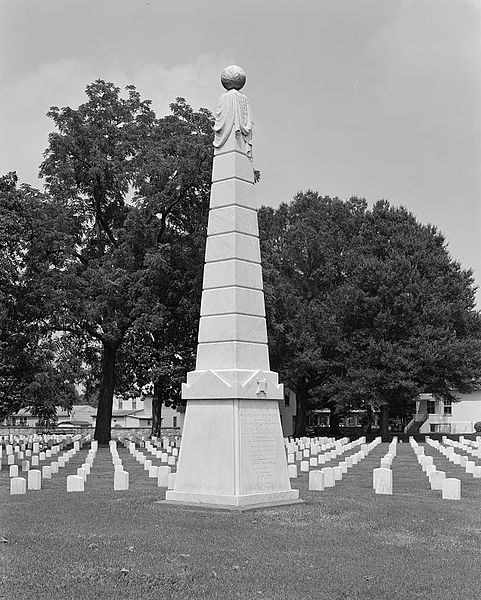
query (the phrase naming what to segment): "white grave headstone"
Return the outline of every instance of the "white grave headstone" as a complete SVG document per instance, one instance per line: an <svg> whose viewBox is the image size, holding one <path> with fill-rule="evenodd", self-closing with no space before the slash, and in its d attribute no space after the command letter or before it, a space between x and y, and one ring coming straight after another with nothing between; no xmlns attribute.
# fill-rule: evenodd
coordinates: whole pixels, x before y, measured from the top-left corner
<svg viewBox="0 0 481 600"><path fill-rule="evenodd" d="M84 479L82 476L74 475L68 475L67 478L67 492L84 492Z"/></svg>
<svg viewBox="0 0 481 600"><path fill-rule="evenodd" d="M169 476L171 472L171 467L167 466L160 466L158 469L158 486L161 487L168 487L169 477Z"/></svg>
<svg viewBox="0 0 481 600"><path fill-rule="evenodd" d="M297 473L297 465L295 464L289 464L288 466L288 470L289 478L297 478L298 474Z"/></svg>
<svg viewBox="0 0 481 600"><path fill-rule="evenodd" d="M28 473L28 489L31 490L40 490L41 488L41 479L42 479L40 470L31 469Z"/></svg>
<svg viewBox="0 0 481 600"><path fill-rule="evenodd" d="M315 491L324 491L324 476L321 470L313 470L309 472L309 476L308 489Z"/></svg>
<svg viewBox="0 0 481 600"><path fill-rule="evenodd" d="M176 473L170 473L168 479L168 488L169 490L173 490L175 487L176 477Z"/></svg>
<svg viewBox="0 0 481 600"><path fill-rule="evenodd" d="M443 484L444 479L445 480L446 476L445 472L441 471L433 471L435 472L431 473L429 477L431 489L434 490L442 490Z"/></svg>
<svg viewBox="0 0 481 600"><path fill-rule="evenodd" d="M382 468L378 468L373 470L373 484L374 490L376 494L388 495L392 495L393 491L392 478L392 473L391 469Z"/></svg>
<svg viewBox="0 0 481 600"><path fill-rule="evenodd" d="M114 491L123 491L129 489L129 473L125 471L119 470L114 473Z"/></svg>
<svg viewBox="0 0 481 600"><path fill-rule="evenodd" d="M459 479L453 478L447 478L443 480L442 489L442 499L459 500L461 499L461 483Z"/></svg>
<svg viewBox="0 0 481 600"><path fill-rule="evenodd" d="M332 487L336 486L335 485L334 471L332 467L325 467L320 471L323 473L324 485L325 488Z"/></svg>
<svg viewBox="0 0 481 600"><path fill-rule="evenodd" d="M10 495L17 495L26 494L26 479L21 477L13 477L10 481Z"/></svg>
<svg viewBox="0 0 481 600"><path fill-rule="evenodd" d="M151 478L158 478L158 471L159 467L154 465L153 465L149 467L148 473L148 477Z"/></svg>
<svg viewBox="0 0 481 600"><path fill-rule="evenodd" d="M334 477L335 481L339 481L343 479L342 478L343 472L341 467L339 466L335 466L333 469L334 473Z"/></svg>

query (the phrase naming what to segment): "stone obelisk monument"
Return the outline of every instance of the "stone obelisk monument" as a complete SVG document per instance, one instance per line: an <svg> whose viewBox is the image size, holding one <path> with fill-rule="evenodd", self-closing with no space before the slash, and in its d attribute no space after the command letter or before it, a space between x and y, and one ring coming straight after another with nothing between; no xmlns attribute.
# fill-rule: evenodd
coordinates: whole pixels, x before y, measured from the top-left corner
<svg viewBox="0 0 481 600"><path fill-rule="evenodd" d="M267 340L262 276L252 158L252 124L248 98L239 91L247 79L241 67L231 66L222 72L221 81L227 91L220 96L215 125L214 158L198 343L196 370L189 373L181 393L187 404L179 461L174 489L166 492L166 501L232 507L295 502L298 498L298 490L291 490L284 448L278 403L283 397L283 385L279 384L277 373L270 371Z"/></svg>

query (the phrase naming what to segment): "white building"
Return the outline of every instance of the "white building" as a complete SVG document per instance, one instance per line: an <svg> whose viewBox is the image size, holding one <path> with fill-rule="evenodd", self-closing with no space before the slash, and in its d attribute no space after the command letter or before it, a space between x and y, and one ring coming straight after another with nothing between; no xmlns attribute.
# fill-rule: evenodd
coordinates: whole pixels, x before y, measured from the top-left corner
<svg viewBox="0 0 481 600"><path fill-rule="evenodd" d="M125 400L114 396L113 405L112 419L111 424L112 428L150 428L152 425L152 396L146 395L139 398ZM162 428L182 428L184 416L184 413L167 406L163 405L162 409L161 424ZM93 427L95 424L97 415L95 410L93 417Z"/></svg>
<svg viewBox="0 0 481 600"><path fill-rule="evenodd" d="M418 432L422 434L437 433L453 434L474 433L474 424L481 420L481 389L468 394L457 394L458 400L453 402L437 398L432 394L421 394L416 402L416 413L413 419L419 426Z"/></svg>
<svg viewBox="0 0 481 600"><path fill-rule="evenodd" d="M150 429L152 425L152 396L145 396L141 398L125 400L114 396L112 419L111 424L113 428L137 428ZM55 427L66 428L79 428L84 427L95 428L96 423L97 409L89 405L73 405L70 411L57 407ZM4 419L0 425L11 427L38 427L38 417L33 414L30 408L24 408ZM163 405L161 425L164 428L182 428L184 413Z"/></svg>
<svg viewBox="0 0 481 600"><path fill-rule="evenodd" d="M89 405L73 405L70 411L59 407L56 408L56 426L84 427L92 427L92 415L96 413L96 409ZM24 408L15 413L5 418L1 425L12 427L37 427L39 418L33 414L31 408Z"/></svg>

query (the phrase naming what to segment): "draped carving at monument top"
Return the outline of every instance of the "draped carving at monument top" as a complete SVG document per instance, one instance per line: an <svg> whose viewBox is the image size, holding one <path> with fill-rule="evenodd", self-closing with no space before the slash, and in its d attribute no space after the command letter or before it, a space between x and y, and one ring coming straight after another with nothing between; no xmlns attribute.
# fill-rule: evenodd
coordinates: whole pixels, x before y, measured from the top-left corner
<svg viewBox="0 0 481 600"><path fill-rule="evenodd" d="M233 130L236 137L241 137L244 142L247 156L252 157L252 125L249 101L245 95L235 89L231 89L220 96L218 108L216 115L214 128L215 134L214 144L215 149L219 149L226 143Z"/></svg>

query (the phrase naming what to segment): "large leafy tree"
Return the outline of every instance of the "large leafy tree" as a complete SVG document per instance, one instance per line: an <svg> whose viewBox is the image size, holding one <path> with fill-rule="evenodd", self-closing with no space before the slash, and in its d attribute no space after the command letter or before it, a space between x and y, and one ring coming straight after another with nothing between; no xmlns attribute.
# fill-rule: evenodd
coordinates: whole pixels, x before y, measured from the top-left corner
<svg viewBox="0 0 481 600"><path fill-rule="evenodd" d="M297 195L291 204L281 204L278 209L262 208L259 215L265 284L266 307L272 367L280 372L283 380L297 391L296 435L304 435L306 425L306 410L310 407L314 392L334 373L341 373L343 365L339 358L339 344L342 334L336 315L332 312L331 299L336 290L343 286L347 277L346 264L349 259L352 240L358 234L366 208L365 201L354 198L345 203L337 198L321 197L316 192L308 191ZM334 409L334 403L326 401L327 406ZM338 414L333 411L333 421Z"/></svg>
<svg viewBox="0 0 481 600"><path fill-rule="evenodd" d="M450 256L444 236L432 225L422 225L404 208L396 208L381 200L366 215L358 237L353 242L353 250L345 284L334 297L333 307L343 334L339 350L345 367L342 372L331 377L323 390L340 404L366 405L381 410L381 432L384 438L388 435L388 417L402 411L419 392L430 392L448 399L455 399L454 391L470 392L481 374L481 316L475 309L475 287L472 272L464 269Z"/></svg>
<svg viewBox="0 0 481 600"><path fill-rule="evenodd" d="M49 423L55 419L57 404L68 408L76 397L75 384L80 372L80 365L74 359L75 353L71 347L60 347L58 338L44 328L43 323L53 309L51 289L42 283L49 273L65 263L66 257L62 248L71 220L61 207L53 205L41 192L25 185L19 187L15 173L10 173L0 178L0 420L21 408L29 407L39 418L39 423ZM58 222L59 228L52 227L53 222Z"/></svg>
<svg viewBox="0 0 481 600"><path fill-rule="evenodd" d="M175 282L172 278L172 253L202 221L207 213L208 188L211 148L211 116L204 108L195 113L182 98L173 103L171 115L157 120L149 101L143 100L133 86L127 87L127 98L122 97L118 87L100 80L86 87L87 102L77 108L52 108L49 113L58 130L50 135L41 173L46 179L47 190L57 202L69 208L76 216L78 237L69 248L70 262L51 275L56 293L57 311L49 318L49 325L55 330L82 341L92 357L100 356L100 368L93 368L93 374L98 373L96 439L102 443L109 441L113 399L122 347L128 340L133 347L153 327L159 329L171 313L169 298Z"/></svg>
<svg viewBox="0 0 481 600"><path fill-rule="evenodd" d="M427 390L450 398L452 390L469 391L481 371L481 319L474 307L474 284L471 271L463 269L450 257L444 237L432 226L423 226L405 209L392 207L386 202L379 202L369 211L364 201L352 199L347 202L321 197L311 191L298 195L290 205L261 210L262 246L266 268L268 320L273 364L298 393L296 434L305 432L305 412L312 402L331 408L334 424L339 413L352 408L381 411L382 433L386 437L389 412L403 413L417 393Z"/></svg>
<svg viewBox="0 0 481 600"><path fill-rule="evenodd" d="M161 435L162 405L171 403L174 407L182 404L181 393L181 384L185 380L186 372L195 368L195 360L199 314L205 239L205 223L199 222L199 231L184 236L180 242L171 245L168 265L171 284L168 289L159 289L158 294L163 304L162 319L153 319L147 314L148 323L130 331L121 355L122 375L121 388L127 392L148 385L153 397L152 435Z"/></svg>

